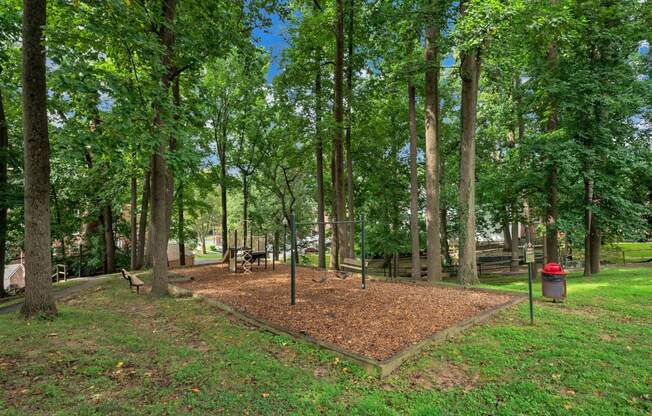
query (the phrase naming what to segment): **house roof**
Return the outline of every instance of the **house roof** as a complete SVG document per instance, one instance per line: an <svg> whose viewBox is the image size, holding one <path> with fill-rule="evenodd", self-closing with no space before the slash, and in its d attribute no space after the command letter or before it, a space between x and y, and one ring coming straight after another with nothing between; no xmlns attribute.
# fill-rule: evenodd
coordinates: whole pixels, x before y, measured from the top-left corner
<svg viewBox="0 0 652 416"><path fill-rule="evenodd" d="M9 264L11 265L6 265L4 268L4 274L3 281L5 288L9 285L10 280L12 276L24 267L20 264Z"/></svg>

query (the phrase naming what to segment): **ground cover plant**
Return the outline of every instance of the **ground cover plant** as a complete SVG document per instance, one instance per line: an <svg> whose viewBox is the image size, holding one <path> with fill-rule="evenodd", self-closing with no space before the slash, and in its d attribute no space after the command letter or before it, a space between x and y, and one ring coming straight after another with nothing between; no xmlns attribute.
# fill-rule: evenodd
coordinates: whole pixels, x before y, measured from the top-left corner
<svg viewBox="0 0 652 416"><path fill-rule="evenodd" d="M350 363L291 339L252 329L192 298L151 300L130 291L119 277L59 306L61 315L57 320L35 319L26 324L14 315L0 315L0 385L0 413L10 415L55 414L63 415L124 414L308 414L396 415L400 414L575 415L649 415L652 410L652 360L652 270L644 268L609 269L593 279L571 274L568 284L569 297L566 303L542 302L536 289L535 326L527 325L527 303L500 313L496 318L432 349L426 350L387 379L378 381ZM499 285L504 289L522 291L526 284L522 281Z"/></svg>

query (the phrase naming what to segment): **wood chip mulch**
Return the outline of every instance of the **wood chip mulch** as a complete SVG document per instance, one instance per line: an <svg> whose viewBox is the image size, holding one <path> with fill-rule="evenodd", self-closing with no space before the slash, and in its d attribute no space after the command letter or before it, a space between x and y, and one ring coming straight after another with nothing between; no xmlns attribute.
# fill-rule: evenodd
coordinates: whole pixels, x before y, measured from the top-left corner
<svg viewBox="0 0 652 416"><path fill-rule="evenodd" d="M250 315L289 329L339 346L346 350L379 360L383 360L447 327L511 300L512 296L505 294L499 294L417 283L368 281L367 289L360 289L360 277L355 275L344 280L329 275L325 282L319 283L326 272L302 267L297 268L297 304L290 307L290 271L287 265L277 265L275 272L270 269L255 271L250 275L230 273L224 265L209 265L175 270L175 273L193 277L191 281L175 284L207 297L212 297Z"/></svg>

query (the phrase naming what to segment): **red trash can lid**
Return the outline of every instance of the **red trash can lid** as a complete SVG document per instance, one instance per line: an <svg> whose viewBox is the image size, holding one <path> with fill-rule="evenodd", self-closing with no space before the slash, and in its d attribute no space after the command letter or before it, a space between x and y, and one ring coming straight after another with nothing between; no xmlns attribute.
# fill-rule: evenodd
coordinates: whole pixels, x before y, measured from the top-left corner
<svg viewBox="0 0 652 416"><path fill-rule="evenodd" d="M542 272L543 273L551 275L565 275L568 273L566 272L565 272L560 264L551 262L544 265Z"/></svg>

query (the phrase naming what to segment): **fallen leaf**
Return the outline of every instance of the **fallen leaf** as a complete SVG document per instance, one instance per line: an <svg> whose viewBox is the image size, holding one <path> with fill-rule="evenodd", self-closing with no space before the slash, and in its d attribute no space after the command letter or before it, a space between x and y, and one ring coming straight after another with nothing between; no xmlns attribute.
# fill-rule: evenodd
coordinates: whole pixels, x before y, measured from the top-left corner
<svg viewBox="0 0 652 416"><path fill-rule="evenodd" d="M191 388L191 392L192 391L196 393L200 392L200 389L198 387L195 387Z"/></svg>
<svg viewBox="0 0 652 416"><path fill-rule="evenodd" d="M125 363L121 361L116 364L116 368L122 368L124 364Z"/></svg>
<svg viewBox="0 0 652 416"><path fill-rule="evenodd" d="M264 398L267 398L269 395L269 393L263 393L260 395Z"/></svg>

